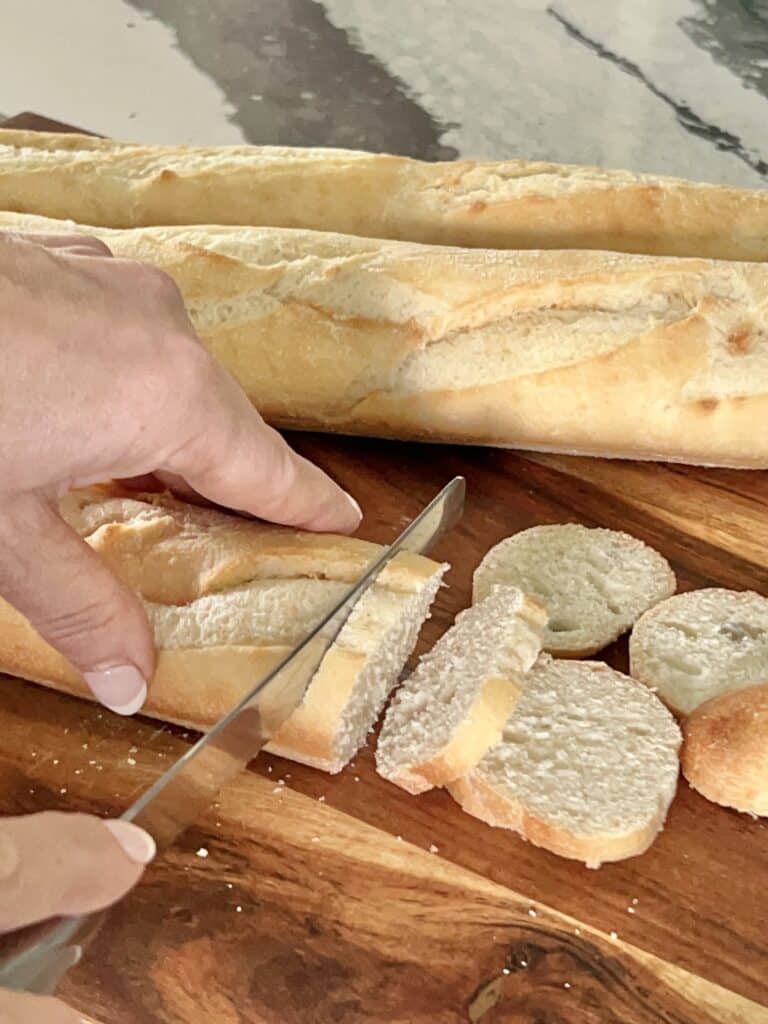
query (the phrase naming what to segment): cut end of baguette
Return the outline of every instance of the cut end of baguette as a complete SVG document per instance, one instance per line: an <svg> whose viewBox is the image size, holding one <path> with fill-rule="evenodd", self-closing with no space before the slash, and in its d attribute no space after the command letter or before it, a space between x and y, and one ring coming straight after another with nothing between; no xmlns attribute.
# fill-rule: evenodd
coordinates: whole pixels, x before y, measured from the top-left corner
<svg viewBox="0 0 768 1024"><path fill-rule="evenodd" d="M540 604L514 587L496 586L482 602L462 612L397 693L385 717L376 755L378 773L414 795L444 784L468 771L499 738L504 724L519 695L519 676L528 670L540 652L540 636L547 616Z"/></svg>
<svg viewBox="0 0 768 1024"><path fill-rule="evenodd" d="M628 630L644 611L675 592L676 586L674 573L663 556L638 539L625 533L575 524L535 526L503 540L487 553L474 575L473 600L481 600L495 583L514 585L539 599L548 609L549 620L543 639L543 649L561 657L581 657L598 652Z"/></svg>
<svg viewBox="0 0 768 1024"><path fill-rule="evenodd" d="M381 550L379 546L352 538L304 533L245 520L214 510L188 505L166 494L135 494L110 485L73 492L62 500L62 516L142 600L155 633L158 650L156 669L143 714L202 730L208 729L250 692L256 682L279 663L333 607ZM411 553L398 554L359 601L309 685L302 704L273 738L272 750L328 771L339 771L364 742L411 651L447 566ZM27 620L4 602L0 602L0 669L81 697L93 698L77 672L37 634Z"/></svg>
<svg viewBox="0 0 768 1024"><path fill-rule="evenodd" d="M768 683L718 695L697 708L683 725L684 743L681 757L683 773L690 785L709 801L756 816L768 816Z"/></svg>
<svg viewBox="0 0 768 1024"><path fill-rule="evenodd" d="M630 642L630 673L655 691L676 714L684 716L719 694L757 683L768 682L768 599L754 592L709 588L677 595L665 601L643 615L634 628Z"/></svg>
<svg viewBox="0 0 768 1024"><path fill-rule="evenodd" d="M556 661L544 654L526 676L521 696L503 731L502 739L468 775L449 784L448 789L464 810L495 827L514 829L525 839L556 854L585 862L590 867L640 854L649 847L662 826L677 787L680 732L672 716L657 698L639 683L601 663Z"/></svg>

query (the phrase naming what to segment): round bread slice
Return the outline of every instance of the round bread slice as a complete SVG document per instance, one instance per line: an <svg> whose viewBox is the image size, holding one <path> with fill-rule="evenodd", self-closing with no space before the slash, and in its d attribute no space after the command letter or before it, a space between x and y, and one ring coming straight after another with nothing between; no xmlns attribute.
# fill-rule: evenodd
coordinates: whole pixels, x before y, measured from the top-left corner
<svg viewBox="0 0 768 1024"><path fill-rule="evenodd" d="M485 599L458 615L454 624L422 659L396 695L384 719L376 755L378 773L414 795L449 782L471 769L500 738L504 724L516 700L522 674L533 665L541 650L541 633L547 618L543 607L517 588L496 585Z"/></svg>
<svg viewBox="0 0 768 1024"><path fill-rule="evenodd" d="M711 801L757 816L768 816L768 684L762 684L719 695L699 707L683 724L684 742L682 753L683 772L691 786Z"/></svg>
<svg viewBox="0 0 768 1024"><path fill-rule="evenodd" d="M680 732L672 715L647 688L602 663L561 661L543 655L526 677L516 706L505 725L501 742L488 752L475 769L447 787L464 810L495 827L514 829L525 839L556 854L585 862L590 867L644 853L661 829L678 784Z"/></svg>
<svg viewBox="0 0 768 1024"><path fill-rule="evenodd" d="M625 533L575 524L535 526L503 540L489 551L475 572L473 601L481 600L495 583L514 585L540 600L549 610L549 622L543 638L543 649L561 657L583 657L600 651L629 629L643 612L674 593L677 584L674 574L664 557L641 541Z"/></svg>
<svg viewBox="0 0 768 1024"><path fill-rule="evenodd" d="M630 672L637 679L656 690L671 709L681 716L689 714L706 701L719 694L768 680L768 600L755 592L708 588L676 595L644 614L634 628L630 642Z"/></svg>

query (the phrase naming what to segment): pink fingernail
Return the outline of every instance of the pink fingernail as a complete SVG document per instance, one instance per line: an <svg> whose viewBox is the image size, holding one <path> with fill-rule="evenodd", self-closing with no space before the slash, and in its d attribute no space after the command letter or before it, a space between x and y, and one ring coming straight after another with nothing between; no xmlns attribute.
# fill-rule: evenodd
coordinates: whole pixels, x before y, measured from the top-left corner
<svg viewBox="0 0 768 1024"><path fill-rule="evenodd" d="M143 865L149 864L154 858L157 851L154 839L145 831L132 823L121 820L104 821L105 826L109 829L128 857L136 863Z"/></svg>
<svg viewBox="0 0 768 1024"><path fill-rule="evenodd" d="M354 497L347 492L345 492L346 496L348 500L355 510L358 516L359 520L362 520L363 516L362 510L359 504Z"/></svg>
<svg viewBox="0 0 768 1024"><path fill-rule="evenodd" d="M147 697L147 685L141 674L134 665L122 665L84 673L85 681L96 697L104 706L118 714L126 716L133 715L141 709Z"/></svg>

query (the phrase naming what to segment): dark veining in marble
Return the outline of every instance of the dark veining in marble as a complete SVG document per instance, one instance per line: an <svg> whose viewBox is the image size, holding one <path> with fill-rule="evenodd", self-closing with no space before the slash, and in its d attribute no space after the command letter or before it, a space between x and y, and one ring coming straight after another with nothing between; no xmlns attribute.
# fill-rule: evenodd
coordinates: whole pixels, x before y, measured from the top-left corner
<svg viewBox="0 0 768 1024"><path fill-rule="evenodd" d="M439 124L406 93L406 86L371 57L357 50L348 34L330 24L321 5L308 0L164 0L128 0L135 7L153 15L175 30L180 49L217 82L237 112L233 118L249 141L266 144L326 146L393 152L429 159L449 159L457 155L454 149L440 145L440 137L449 126Z"/></svg>
<svg viewBox="0 0 768 1024"><path fill-rule="evenodd" d="M548 13L559 22L570 36L590 49L600 57L609 61L622 70L641 81L651 92L674 110L678 120L686 130L711 142L720 150L730 152L763 176L768 177L768 163L747 149L736 135L704 120L686 104L676 100L653 83L635 63L615 53L597 41L590 38L568 19L551 7L547 7Z"/></svg>
<svg viewBox="0 0 768 1024"><path fill-rule="evenodd" d="M755 89L768 99L768 0L695 0L701 11L700 15L680 19L680 26L696 44L711 55L713 59L739 76L746 87Z"/></svg>

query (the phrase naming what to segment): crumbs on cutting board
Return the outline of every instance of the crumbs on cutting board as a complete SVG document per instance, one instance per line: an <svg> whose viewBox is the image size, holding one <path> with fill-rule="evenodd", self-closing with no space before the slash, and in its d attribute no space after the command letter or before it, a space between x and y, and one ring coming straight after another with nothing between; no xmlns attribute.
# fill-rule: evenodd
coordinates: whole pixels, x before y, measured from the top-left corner
<svg viewBox="0 0 768 1024"><path fill-rule="evenodd" d="M208 849L204 847L200 847L196 852L196 856L202 859L208 858L209 854Z"/></svg>

